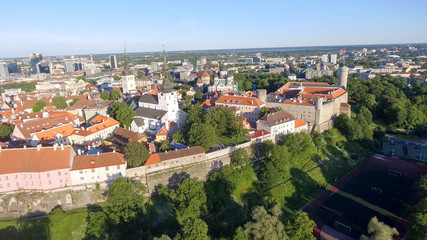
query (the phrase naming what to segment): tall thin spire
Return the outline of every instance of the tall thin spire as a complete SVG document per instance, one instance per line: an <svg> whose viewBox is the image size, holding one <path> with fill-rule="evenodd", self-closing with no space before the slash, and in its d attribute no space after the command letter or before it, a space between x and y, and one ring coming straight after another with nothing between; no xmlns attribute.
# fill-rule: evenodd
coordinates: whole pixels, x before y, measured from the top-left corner
<svg viewBox="0 0 427 240"><path fill-rule="evenodd" d="M126 46L124 42L124 68L123 75L128 76L126 75L130 75L129 64L129 60L126 50Z"/></svg>
<svg viewBox="0 0 427 240"><path fill-rule="evenodd" d="M163 61L164 59L163 68L163 73L164 77L162 85L162 91L167 93L173 91L173 88L174 84L170 82L168 68L166 56L166 52L164 46L165 45L161 45L163 46Z"/></svg>

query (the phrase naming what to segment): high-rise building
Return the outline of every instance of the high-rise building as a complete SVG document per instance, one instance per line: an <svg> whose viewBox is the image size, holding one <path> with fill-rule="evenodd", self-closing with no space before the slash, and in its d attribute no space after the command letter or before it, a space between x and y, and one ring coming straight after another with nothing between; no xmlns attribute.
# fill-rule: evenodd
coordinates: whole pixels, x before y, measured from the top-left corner
<svg viewBox="0 0 427 240"><path fill-rule="evenodd" d="M30 61L31 69L32 67L31 73L41 73L39 72L38 63L43 60L42 55L43 54L38 53L32 53L30 56Z"/></svg>
<svg viewBox="0 0 427 240"><path fill-rule="evenodd" d="M9 63L8 68L9 74L14 73L20 73L20 69L19 68L16 60L12 61L14 62Z"/></svg>
<svg viewBox="0 0 427 240"><path fill-rule="evenodd" d="M38 73L42 73L51 74L53 73L53 64L49 61L43 61L38 64Z"/></svg>
<svg viewBox="0 0 427 240"><path fill-rule="evenodd" d="M67 62L64 62L65 71L66 73L73 72L75 71L74 62L70 61L65 61Z"/></svg>
<svg viewBox="0 0 427 240"><path fill-rule="evenodd" d="M323 54L325 55L321 55L323 56L321 58L323 62L328 62L328 54Z"/></svg>
<svg viewBox="0 0 427 240"><path fill-rule="evenodd" d="M83 70L83 64L81 63L74 63L74 70L76 71Z"/></svg>
<svg viewBox="0 0 427 240"><path fill-rule="evenodd" d="M109 58L110 66L112 69L116 69L118 67L117 63L117 59L115 55L110 55Z"/></svg>
<svg viewBox="0 0 427 240"><path fill-rule="evenodd" d="M8 65L6 63L2 62L0 62L0 79L4 79L8 77L9 77Z"/></svg>
<svg viewBox="0 0 427 240"><path fill-rule="evenodd" d="M337 62L337 54L331 54L330 57L330 62L334 64L338 63Z"/></svg>

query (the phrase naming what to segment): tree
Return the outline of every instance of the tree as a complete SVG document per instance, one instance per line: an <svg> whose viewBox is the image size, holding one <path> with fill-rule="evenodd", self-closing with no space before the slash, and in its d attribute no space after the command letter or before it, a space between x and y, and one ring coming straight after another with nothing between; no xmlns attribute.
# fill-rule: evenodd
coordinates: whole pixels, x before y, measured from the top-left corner
<svg viewBox="0 0 427 240"><path fill-rule="evenodd" d="M125 157L127 164L131 167L135 167L143 165L147 160L149 156L149 152L145 146L144 145L144 144L137 142L133 141L129 143L128 143L126 147L124 149Z"/></svg>
<svg viewBox="0 0 427 240"><path fill-rule="evenodd" d="M13 132L13 128L12 126L4 125L2 125L4 124L0 125L0 139L3 140L8 139L12 133Z"/></svg>
<svg viewBox="0 0 427 240"><path fill-rule="evenodd" d="M110 100L115 100L119 99L120 95L121 94L117 91L112 91L111 95L109 97Z"/></svg>
<svg viewBox="0 0 427 240"><path fill-rule="evenodd" d="M108 91L104 91L100 94L100 98L104 100L109 100L110 96L110 93Z"/></svg>
<svg viewBox="0 0 427 240"><path fill-rule="evenodd" d="M159 148L161 152L162 151L166 151L170 149L169 141L168 140L164 140L164 142L163 140Z"/></svg>
<svg viewBox="0 0 427 240"><path fill-rule="evenodd" d="M179 130L175 132L172 136L172 140L179 143L185 143L185 140L181 129L179 129Z"/></svg>
<svg viewBox="0 0 427 240"><path fill-rule="evenodd" d="M70 107L74 105L74 104L80 99L76 98L72 100L69 104Z"/></svg>
<svg viewBox="0 0 427 240"><path fill-rule="evenodd" d="M418 187L422 193L422 194L426 195L427 193L427 175L423 175L418 182Z"/></svg>
<svg viewBox="0 0 427 240"><path fill-rule="evenodd" d="M427 239L427 197L424 197L424 198L420 200L418 204L414 207L413 211L409 217L409 226L408 228L410 232L410 239Z"/></svg>
<svg viewBox="0 0 427 240"><path fill-rule="evenodd" d="M159 237L154 237L153 240L173 240L167 235L164 234Z"/></svg>
<svg viewBox="0 0 427 240"><path fill-rule="evenodd" d="M188 219L184 220L183 226L182 229L182 236L180 235L176 238L173 240L177 239L188 240L209 240L210 238L208 235L208 225L202 220L198 218L196 219Z"/></svg>
<svg viewBox="0 0 427 240"><path fill-rule="evenodd" d="M195 97L195 98L197 101L201 101L203 98L202 92L198 89L196 92Z"/></svg>
<svg viewBox="0 0 427 240"><path fill-rule="evenodd" d="M109 231L107 221L108 218L105 212L101 209L98 210L89 212L86 221L87 221L86 234L88 237L93 238L102 239L106 239L106 233Z"/></svg>
<svg viewBox="0 0 427 240"><path fill-rule="evenodd" d="M280 214L280 211L272 211L272 214L268 213L263 207L258 206L253 210L252 214L253 222L249 222L244 225L245 230L244 231L246 235L250 236L251 239L258 240L284 240L289 239L286 233L283 225L279 218Z"/></svg>
<svg viewBox="0 0 427 240"><path fill-rule="evenodd" d="M213 145L216 141L216 134L215 130L211 125L204 123L194 123L190 128L188 135L189 144L193 146L200 146L206 151L208 151Z"/></svg>
<svg viewBox="0 0 427 240"><path fill-rule="evenodd" d="M269 109L268 108L264 106L264 107L261 108L260 113L260 118L264 116L269 113Z"/></svg>
<svg viewBox="0 0 427 240"><path fill-rule="evenodd" d="M146 71L138 71L137 74L137 78L141 79L142 78L146 75L145 72Z"/></svg>
<svg viewBox="0 0 427 240"><path fill-rule="evenodd" d="M295 240L314 240L316 239L312 234L314 226L315 226L315 222L310 219L309 218L307 213L300 210L295 213L295 214L291 220L287 222L286 227L286 231L290 238L290 239Z"/></svg>
<svg viewBox="0 0 427 240"><path fill-rule="evenodd" d="M112 77L114 78L113 79L116 81L121 80L121 76L117 75L116 75Z"/></svg>
<svg viewBox="0 0 427 240"><path fill-rule="evenodd" d="M236 230L236 232L233 238L233 240L250 240L248 236L245 233L242 227L238 227Z"/></svg>
<svg viewBox="0 0 427 240"><path fill-rule="evenodd" d="M233 164L238 165L245 165L250 163L251 161L249 156L246 150L242 148L239 148L231 154L231 160Z"/></svg>
<svg viewBox="0 0 427 240"><path fill-rule="evenodd" d="M132 180L127 178L121 177L114 180L112 184L109 188L109 192L107 200L107 209L106 207L107 214L110 218L115 224L123 223L127 223L136 218L140 214L144 212L144 199L143 195L145 192L145 188L140 182Z"/></svg>
<svg viewBox="0 0 427 240"><path fill-rule="evenodd" d="M55 96L52 101L52 102L55 107L56 108L61 110L66 108L68 107L68 103L67 105L66 100L64 96Z"/></svg>
<svg viewBox="0 0 427 240"><path fill-rule="evenodd" d="M42 100L38 100L35 104L32 109L33 112L40 112L44 107L47 103L46 102Z"/></svg>
<svg viewBox="0 0 427 240"><path fill-rule="evenodd" d="M195 178L185 178L181 183L178 189L174 190L170 192L169 197L172 203L178 222L184 224L186 219L194 219L198 218L201 212L205 207L207 198L204 189L203 182Z"/></svg>
<svg viewBox="0 0 427 240"><path fill-rule="evenodd" d="M126 103L122 102L116 102L112 104L110 111L110 116L116 120L120 122L120 126L126 128L127 130L130 126L132 122L135 115L135 113Z"/></svg>
<svg viewBox="0 0 427 240"><path fill-rule="evenodd" d="M368 233L370 236L361 235L360 238L362 240L386 240L393 239L393 236L399 234L397 230L394 228L392 228L382 222L380 222L376 216L372 218L368 224L368 230L367 228Z"/></svg>
<svg viewBox="0 0 427 240"><path fill-rule="evenodd" d="M377 105L377 104L376 100L375 95L371 94L367 94L365 98L363 100L363 105L367 107L370 110L374 110Z"/></svg>

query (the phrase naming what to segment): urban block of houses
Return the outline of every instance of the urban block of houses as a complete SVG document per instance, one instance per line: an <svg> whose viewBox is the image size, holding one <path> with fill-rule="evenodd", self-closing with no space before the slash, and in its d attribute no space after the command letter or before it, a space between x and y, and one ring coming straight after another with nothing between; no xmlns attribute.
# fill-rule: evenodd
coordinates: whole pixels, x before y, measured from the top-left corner
<svg viewBox="0 0 427 240"><path fill-rule="evenodd" d="M186 148L151 154L150 156L144 165L150 171L158 171L170 168L177 167L194 163L204 161L206 160L206 152L202 147L198 146L193 146L195 147L190 147Z"/></svg>
<svg viewBox="0 0 427 240"><path fill-rule="evenodd" d="M301 119L297 120L290 114L286 112L281 111L270 113L265 115L257 121L257 130L263 130L270 133L272 138L277 141L283 136L289 134L308 130L308 125L305 121Z"/></svg>
<svg viewBox="0 0 427 240"><path fill-rule="evenodd" d="M0 192L4 192L15 191L20 189L31 190L47 190L59 188L71 185L71 180L69 172L71 162L74 152L71 146L65 146L41 147L40 145L35 148L0 149L0 165L2 166L0 169Z"/></svg>
<svg viewBox="0 0 427 240"><path fill-rule="evenodd" d="M264 102L258 99L253 97L237 96L222 96L222 97L218 99L215 103L216 106L226 107L231 108L233 107L237 109L240 113L240 115L246 118L247 122L252 123L257 123L255 122L259 119L261 107L266 106Z"/></svg>
<svg viewBox="0 0 427 240"><path fill-rule="evenodd" d="M345 81L340 79L340 85L338 86L325 83L303 82L290 82L281 87L276 92L268 94L267 99L266 106L270 108L274 108L278 107L292 115L296 119L301 119L309 123L309 131L317 131L321 132L333 128L334 119L341 114L346 114L350 116L350 106L348 103L348 94L346 90L346 78Z"/></svg>
<svg viewBox="0 0 427 240"><path fill-rule="evenodd" d="M70 171L71 181L73 185L90 184L104 182L109 182L114 180L120 177L126 176L126 169L127 165L123 154L117 153L116 152L100 153L96 154L88 155L82 155L74 156L72 164Z"/></svg>
<svg viewBox="0 0 427 240"><path fill-rule="evenodd" d="M94 125L86 128L76 129L73 135L69 137L72 144L84 144L102 141L103 140L112 137L113 133L119 128L119 122L112 118L101 115L98 115L89 122Z"/></svg>

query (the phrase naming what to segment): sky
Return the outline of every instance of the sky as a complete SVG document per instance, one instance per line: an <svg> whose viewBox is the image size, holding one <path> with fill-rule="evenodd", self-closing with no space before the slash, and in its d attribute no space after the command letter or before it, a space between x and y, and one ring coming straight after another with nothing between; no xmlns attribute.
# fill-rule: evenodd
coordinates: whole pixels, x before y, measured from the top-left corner
<svg viewBox="0 0 427 240"><path fill-rule="evenodd" d="M31 0L15 0L13 1L2 1L0 19L0 58L15 57L27 57L32 52L41 52L43 56L112 53L122 53L124 41L129 52L161 51L163 43L167 50L192 50L246 48L309 46L376 44L403 43L427 43L427 19L425 15L427 0L366 0L351 1L347 0L287 0L277 1L227 0L208 1L144 0L84 0L63 1Z"/></svg>

